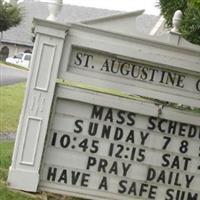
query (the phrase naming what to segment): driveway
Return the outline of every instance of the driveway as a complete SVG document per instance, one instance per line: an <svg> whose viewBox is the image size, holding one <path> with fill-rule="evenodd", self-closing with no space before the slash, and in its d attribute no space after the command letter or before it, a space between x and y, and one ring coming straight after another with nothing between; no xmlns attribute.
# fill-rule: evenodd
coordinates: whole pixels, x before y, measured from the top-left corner
<svg viewBox="0 0 200 200"><path fill-rule="evenodd" d="M0 86L13 84L21 82L25 82L27 78L28 74L28 71L17 69L13 67L10 67L6 65L0 63Z"/></svg>
<svg viewBox="0 0 200 200"><path fill-rule="evenodd" d="M0 133L0 142L9 141L14 141L16 137L16 133Z"/></svg>

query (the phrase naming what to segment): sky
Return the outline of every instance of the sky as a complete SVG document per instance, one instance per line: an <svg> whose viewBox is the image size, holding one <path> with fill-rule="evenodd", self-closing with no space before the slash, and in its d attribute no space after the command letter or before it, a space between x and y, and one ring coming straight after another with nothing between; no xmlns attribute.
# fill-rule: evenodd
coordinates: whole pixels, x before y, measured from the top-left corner
<svg viewBox="0 0 200 200"><path fill-rule="evenodd" d="M145 9L145 13L148 14L159 15L159 9L155 7L155 6L158 1L159 0L63 0L63 3L73 5L77 5L82 6L99 8L115 10L129 11L133 11L138 10Z"/></svg>

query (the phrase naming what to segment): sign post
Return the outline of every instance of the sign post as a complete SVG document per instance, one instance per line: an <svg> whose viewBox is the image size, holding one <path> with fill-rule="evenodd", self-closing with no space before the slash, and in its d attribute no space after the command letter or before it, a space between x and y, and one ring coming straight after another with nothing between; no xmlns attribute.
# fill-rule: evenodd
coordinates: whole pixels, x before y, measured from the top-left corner
<svg viewBox="0 0 200 200"><path fill-rule="evenodd" d="M30 191L36 191L39 181L39 172L45 139L48 126L48 121L51 109L51 106L54 93L56 79L65 36L66 26L53 23L48 24L48 22L38 21L38 25L36 28L36 38L31 66L31 72L29 76L27 86L23 109L20 117L20 121L17 134L12 162L9 172L8 181L11 187L17 188Z"/></svg>
<svg viewBox="0 0 200 200"><path fill-rule="evenodd" d="M200 105L200 48L187 42L178 35L169 33L170 43L166 38L156 40L146 36L131 36L104 30L85 25L77 24L64 25L35 19L37 35L30 75L16 140L12 163L9 172L8 181L11 187L32 192L42 190L92 199L122 200L143 199L188 200L200 200L200 114L194 111L199 111ZM177 108L179 104L195 109L183 110Z"/></svg>

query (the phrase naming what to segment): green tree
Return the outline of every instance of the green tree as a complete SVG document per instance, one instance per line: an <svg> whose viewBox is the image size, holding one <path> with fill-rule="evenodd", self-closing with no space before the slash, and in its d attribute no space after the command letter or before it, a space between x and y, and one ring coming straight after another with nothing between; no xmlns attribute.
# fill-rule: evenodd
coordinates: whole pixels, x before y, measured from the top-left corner
<svg viewBox="0 0 200 200"><path fill-rule="evenodd" d="M22 8L21 8L17 5L13 5L9 3L7 3L2 0L0 0L0 33L7 30L12 27L15 26L19 25L21 21L23 16L22 12Z"/></svg>
<svg viewBox="0 0 200 200"><path fill-rule="evenodd" d="M185 39L193 43L198 44L200 45L200 0L159 0L159 6L161 11L161 15L163 15L166 21L166 27L171 28L172 26L172 20L173 16L176 11L177 10L181 10L183 13L183 17L180 28L180 31Z"/></svg>

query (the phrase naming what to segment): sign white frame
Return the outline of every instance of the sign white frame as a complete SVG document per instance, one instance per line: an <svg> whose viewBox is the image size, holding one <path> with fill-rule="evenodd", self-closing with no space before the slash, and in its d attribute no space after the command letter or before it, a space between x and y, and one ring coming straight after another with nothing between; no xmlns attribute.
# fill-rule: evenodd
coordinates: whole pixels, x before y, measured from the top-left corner
<svg viewBox="0 0 200 200"><path fill-rule="evenodd" d="M146 36L132 36L115 33L79 24L71 24L65 25L53 22L49 22L44 20L35 20L36 28L36 38L31 65L31 71L28 80L25 98L17 133L12 162L9 172L8 181L9 185L13 188L35 192L37 191L40 177L40 171L45 141L49 124L49 117L51 112L55 87L57 79L61 81L73 81L78 88L82 84L94 86L96 92L84 92L81 101L88 101L88 95L91 95L91 100L103 105L114 107L122 106L119 102L125 102L123 105L125 110L129 109L128 106L142 114L148 113L154 116L160 115L165 118L170 116L171 119L178 119L184 122L190 121L195 124L199 124L199 118L195 115L189 116L178 111L175 112L165 106L160 114L160 106L147 103L128 100L118 97L124 95L124 97L139 96L158 99L162 101L166 101L179 103L200 108L200 97L196 96L194 97L189 94L185 94L181 96L167 89L163 91L153 88L153 90L127 82L121 78L117 78L113 81L108 79L99 80L97 76L92 77L92 71L86 78L85 74L68 72L68 67L71 57L71 51L73 47L81 48L113 55L117 58L125 60L135 60L144 64L149 64L170 70L180 71L186 73L196 76L200 76L200 47L189 44L178 35L169 34L169 40L161 39L156 40ZM76 99L80 99L80 94L75 89L66 94L63 98L70 94ZM109 90L112 95L107 97L98 99L98 97L104 95L97 92L105 93ZM143 111L144 106L147 108ZM63 94L59 94L61 98ZM55 191L52 187L52 191Z"/></svg>
<svg viewBox="0 0 200 200"><path fill-rule="evenodd" d="M159 87L152 84L150 89L146 84L128 81L124 78L113 78L110 76L106 78L100 74L97 75L89 70L84 73L84 69L78 72L70 72L69 69L72 49L75 48L84 49L92 51L115 56L115 58L131 61L132 60L144 64L149 64L164 70L171 70L200 77L200 49L194 45L192 46L196 48L186 48L186 45L182 47L175 44L171 44L168 42L161 40L157 40L147 37L130 36L108 32L77 24L73 24L71 28L63 50L63 54L59 71L58 78L65 80L75 81L78 83L84 83L90 85L95 85L100 88L112 89L122 91L127 94L132 95L144 96L151 98L155 98L162 100L196 107L200 107L200 97L199 92L193 93L188 92L175 88ZM172 39L179 39L185 41L178 35L170 35Z"/></svg>

